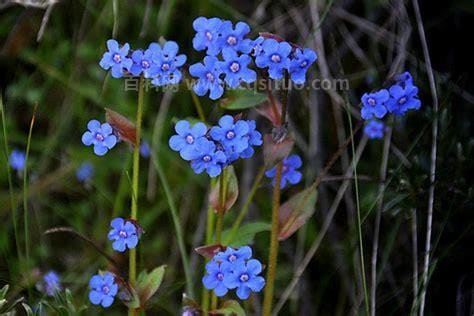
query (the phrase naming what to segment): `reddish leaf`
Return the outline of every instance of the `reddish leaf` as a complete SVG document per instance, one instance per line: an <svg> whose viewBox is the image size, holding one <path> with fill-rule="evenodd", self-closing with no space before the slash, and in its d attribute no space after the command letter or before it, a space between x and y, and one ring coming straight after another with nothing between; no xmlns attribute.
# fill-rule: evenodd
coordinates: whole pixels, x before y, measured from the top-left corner
<svg viewBox="0 0 474 316"><path fill-rule="evenodd" d="M202 256L207 258L211 258L215 256L214 255L221 251L223 251L227 248L226 247L220 244L216 244L212 245L207 245L195 248L195 251Z"/></svg>
<svg viewBox="0 0 474 316"><path fill-rule="evenodd" d="M301 227L305 224L308 219L314 214L316 201L317 201L317 189L314 185L298 193L292 197L280 207L279 214L279 232L278 239L283 240L287 239Z"/></svg>
<svg viewBox="0 0 474 316"><path fill-rule="evenodd" d="M259 35L267 39L273 39L277 41L278 42L285 42L285 41L283 38L275 34L268 32L260 32ZM301 48L301 46L291 42L286 41L288 43L294 48Z"/></svg>
<svg viewBox="0 0 474 316"><path fill-rule="evenodd" d="M134 124L128 119L122 115L110 109L106 108L106 120L113 128L118 134L120 140L126 141L135 146L136 144L136 128Z"/></svg>
<svg viewBox="0 0 474 316"><path fill-rule="evenodd" d="M230 166L226 168L224 175L224 183L225 193L224 191L225 198L224 203L221 203L221 200L219 196L220 192L220 181L218 181L211 191L209 197L209 202L214 209L218 212L227 212L235 203L237 199L239 191L238 182L233 166Z"/></svg>
<svg viewBox="0 0 474 316"><path fill-rule="evenodd" d="M264 158L266 167L271 167L288 156L292 149L294 144L294 140L288 135L284 136L283 139L279 139L275 140L275 136L267 133L264 137Z"/></svg>
<svg viewBox="0 0 474 316"><path fill-rule="evenodd" d="M142 271L139 276L137 280L137 289L138 295L140 299L140 306L144 307L147 302L157 291L162 283L166 267L166 264L156 268L149 273Z"/></svg>
<svg viewBox="0 0 474 316"><path fill-rule="evenodd" d="M264 104L255 109L258 113L266 118L271 122L273 126L280 126L281 124L281 103L277 101L275 101L276 105L275 107L272 106L270 102L266 101Z"/></svg>

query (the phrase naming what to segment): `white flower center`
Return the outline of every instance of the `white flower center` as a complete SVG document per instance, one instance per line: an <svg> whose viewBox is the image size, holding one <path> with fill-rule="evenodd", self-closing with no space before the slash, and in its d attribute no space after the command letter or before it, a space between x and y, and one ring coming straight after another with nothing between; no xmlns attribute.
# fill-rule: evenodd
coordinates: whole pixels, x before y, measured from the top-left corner
<svg viewBox="0 0 474 316"><path fill-rule="evenodd" d="M116 53L113 55L113 59L115 63L119 63L121 62L121 58L120 54Z"/></svg>
<svg viewBox="0 0 474 316"><path fill-rule="evenodd" d="M147 60L142 60L141 64L143 69L144 67L145 69L149 68L150 64Z"/></svg>
<svg viewBox="0 0 474 316"><path fill-rule="evenodd" d="M234 262L237 258L234 254L232 254L228 257L228 261L230 262Z"/></svg>
<svg viewBox="0 0 474 316"><path fill-rule="evenodd" d="M207 81L213 82L215 79L214 75L212 73L208 72L206 75L206 78L209 80Z"/></svg>
<svg viewBox="0 0 474 316"><path fill-rule="evenodd" d="M96 133L95 138L96 140L100 141L104 141L105 137L100 133Z"/></svg>
<svg viewBox="0 0 474 316"><path fill-rule="evenodd" d="M405 97L403 97L399 99L398 103L401 105L405 104L407 100L407 98Z"/></svg>
<svg viewBox="0 0 474 316"><path fill-rule="evenodd" d="M206 162L212 161L210 160L212 159L210 155L206 155L204 156L203 156L202 160Z"/></svg>
<svg viewBox="0 0 474 316"><path fill-rule="evenodd" d="M210 31L206 31L205 34L206 37L210 42L213 38L213 36L211 32Z"/></svg>
<svg viewBox="0 0 474 316"><path fill-rule="evenodd" d="M368 102L369 105L374 106L376 105L376 101L375 99L371 97L372 98L369 98L367 102Z"/></svg>
<svg viewBox="0 0 474 316"><path fill-rule="evenodd" d="M170 69L170 65L168 63L164 63L163 65L162 63L161 69L164 71L168 71Z"/></svg>
<svg viewBox="0 0 474 316"><path fill-rule="evenodd" d="M102 288L102 292L105 294L108 294L110 290L108 286L106 285L105 284Z"/></svg>
<svg viewBox="0 0 474 316"><path fill-rule="evenodd" d="M194 137L191 135L187 135L185 139L186 141L186 143L191 144L195 143L194 142Z"/></svg>
<svg viewBox="0 0 474 316"><path fill-rule="evenodd" d="M230 70L234 73L238 72L240 69L240 65L236 62L232 62L232 64L230 66Z"/></svg>
<svg viewBox="0 0 474 316"><path fill-rule="evenodd" d="M249 278L248 274L242 274L239 278L241 282L246 282L250 279Z"/></svg>
<svg viewBox="0 0 474 316"><path fill-rule="evenodd" d="M221 281L225 278L224 277L223 273L219 272L218 274L217 272L217 278L220 282Z"/></svg>
<svg viewBox="0 0 474 316"><path fill-rule="evenodd" d="M278 54L274 54L271 56L271 60L275 63L277 63L281 62L281 58Z"/></svg>
<svg viewBox="0 0 474 316"><path fill-rule="evenodd" d="M233 131L228 131L226 134L226 138L230 140L234 138L235 136L235 132Z"/></svg>
<svg viewBox="0 0 474 316"><path fill-rule="evenodd" d="M308 64L307 61L305 61L301 63L300 66L301 68L305 68L307 65Z"/></svg>
<svg viewBox="0 0 474 316"><path fill-rule="evenodd" d="M128 235L126 234L128 233L123 230L120 230L119 232L119 236L122 238L126 238Z"/></svg>
<svg viewBox="0 0 474 316"><path fill-rule="evenodd" d="M229 36L227 39L227 43L232 46L236 44L237 42L237 38L234 36Z"/></svg>

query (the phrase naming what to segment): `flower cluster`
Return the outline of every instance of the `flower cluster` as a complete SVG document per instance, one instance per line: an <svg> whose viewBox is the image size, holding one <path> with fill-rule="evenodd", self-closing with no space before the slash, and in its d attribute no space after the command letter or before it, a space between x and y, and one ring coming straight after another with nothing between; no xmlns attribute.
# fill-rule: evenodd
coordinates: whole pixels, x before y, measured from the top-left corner
<svg viewBox="0 0 474 316"><path fill-rule="evenodd" d="M163 46L157 43L151 43L146 50L138 49L131 52L129 43L119 46L117 41L111 39L107 41L108 52L105 52L99 64L105 70L111 69L112 77L117 78L123 77L124 74L129 74L133 76L143 76L150 79L153 85L160 86L179 83L183 77L180 68L186 61L187 57L183 54L178 54L179 47L177 43L173 41L166 41Z"/></svg>
<svg viewBox="0 0 474 316"><path fill-rule="evenodd" d="M112 305L116 296L118 292L118 286L115 281L115 278L113 274L109 272L104 272L106 273L94 275L90 280L89 283L90 290L89 295L89 299L92 304L97 305L102 305L102 307L106 308Z"/></svg>
<svg viewBox="0 0 474 316"><path fill-rule="evenodd" d="M212 177L218 176L221 172L223 168L240 158L246 159L252 157L254 153L254 146L259 146L263 143L261 134L256 129L256 125L255 121L249 120L235 120L231 115L225 115L219 120L219 124L209 129L204 123L198 122L192 126L189 122L184 120L177 122L175 128L177 135L172 136L169 141L169 145L174 151L178 151L183 159L187 161L191 161L191 165L194 171L199 174L205 171Z"/></svg>
<svg viewBox="0 0 474 316"><path fill-rule="evenodd" d="M9 159L9 163L12 169L18 172L22 171L25 167L26 157L24 152L16 149L14 149L11 153Z"/></svg>
<svg viewBox="0 0 474 316"><path fill-rule="evenodd" d="M412 76L409 72L405 72L405 73L395 76L393 84L387 89L383 89L370 93L366 93L361 97L362 104L361 115L363 119L368 121L364 129L365 134L372 139L383 138L384 123L376 119L383 119L387 113L391 113L397 116L403 116L410 110L418 110L421 106L421 102L418 97L418 88L414 84Z"/></svg>
<svg viewBox="0 0 474 316"><path fill-rule="evenodd" d="M126 220L122 218L116 218L111 221L111 226L112 228L108 234L108 239L113 241L112 246L113 249L119 252L123 252L127 249L125 248L132 249L137 246L139 238L139 233L136 225L132 221Z"/></svg>
<svg viewBox="0 0 474 316"><path fill-rule="evenodd" d="M317 59L316 53L310 49L295 47L286 42L270 38L259 37L253 40L249 39L250 27L246 22L237 22L234 26L231 21L214 18L199 17L193 21L193 27L196 33L193 39L193 47L198 51L206 50L207 55L201 63L197 63L190 66L189 71L192 76L198 78L193 87L194 92L201 97L209 93L209 97L214 100L220 98L224 92L224 82L231 88L237 88L241 82L252 83L258 78L256 72L248 67L253 57L257 68L268 68L268 76L273 79L282 79L284 70L288 71L293 82L302 85L305 81L306 71Z"/></svg>
<svg viewBox="0 0 474 316"><path fill-rule="evenodd" d="M280 186L283 190L287 183L293 184L292 185L296 184L300 182L302 178L302 173L296 170L302 166L302 161L299 155L293 154L284 159L282 163L282 172ZM272 183L274 187L276 183L275 179L277 168L275 165L273 168L265 172L266 177L273 179Z"/></svg>
<svg viewBox="0 0 474 316"><path fill-rule="evenodd" d="M259 275L262 271L262 264L257 260L252 258L252 251L250 247L245 246L236 250L228 246L225 251L216 254L211 261L206 264L206 270L207 274L203 277L202 281L205 288L210 290L214 290L215 295L220 297L225 295L231 289L236 289L236 293L239 298L243 300L248 298L252 292L260 292L265 285L265 279Z"/></svg>

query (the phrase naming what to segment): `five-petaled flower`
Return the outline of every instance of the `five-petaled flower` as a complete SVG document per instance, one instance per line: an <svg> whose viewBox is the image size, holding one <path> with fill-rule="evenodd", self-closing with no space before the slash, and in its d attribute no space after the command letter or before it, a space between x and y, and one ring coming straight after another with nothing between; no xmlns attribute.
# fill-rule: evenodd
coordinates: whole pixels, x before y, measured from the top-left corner
<svg viewBox="0 0 474 316"><path fill-rule="evenodd" d="M372 120L368 121L364 128L364 134L370 139L379 139L383 138L384 133L384 129L385 127L383 122L376 120Z"/></svg>
<svg viewBox="0 0 474 316"><path fill-rule="evenodd" d="M225 251L217 253L214 257L214 260L224 262L224 261L228 262L232 264L237 263L241 261L249 260L252 256L252 249L248 246L244 246L237 249L237 250L231 247L227 247Z"/></svg>
<svg viewBox="0 0 474 316"><path fill-rule="evenodd" d="M361 110L361 115L363 119L369 119L374 116L378 118L383 118L387 112L387 109L385 103L389 98L389 92L385 89L383 89L373 93L365 93L361 99L363 106Z"/></svg>
<svg viewBox="0 0 474 316"><path fill-rule="evenodd" d="M249 146L245 150L241 152L240 157L246 159L251 158L253 155L255 150L254 150L253 146L259 146L263 144L262 136L260 132L256 130L256 122L253 120L248 120L246 121L249 130L246 136L248 139Z"/></svg>
<svg viewBox="0 0 474 316"><path fill-rule="evenodd" d="M18 172L22 171L24 169L26 161L26 157L25 152L15 149L11 152L9 159L9 163L12 169Z"/></svg>
<svg viewBox="0 0 474 316"><path fill-rule="evenodd" d="M110 124L106 123L101 124L98 120L92 120L88 122L87 127L90 130L85 132L82 136L82 141L84 145L89 146L94 145L94 153L99 156L103 156L112 148L116 145L117 141L117 137L113 134L113 130Z"/></svg>
<svg viewBox="0 0 474 316"><path fill-rule="evenodd" d="M182 54L178 55L179 46L176 42L172 41L167 41L162 48L157 49L155 61L156 65L158 68L158 74L153 78L152 83L157 86L161 86L171 84L176 84L180 82L182 78L182 74L178 67L183 66L187 59L186 55Z"/></svg>
<svg viewBox="0 0 474 316"><path fill-rule="evenodd" d="M252 48L250 39L245 38L246 35L250 33L250 28L248 24L244 22L238 22L234 28L231 21L224 21L220 28L220 36L217 41L219 48L223 49L228 48L232 49L237 52L240 52L246 54L250 53Z"/></svg>
<svg viewBox="0 0 474 316"><path fill-rule="evenodd" d="M292 81L297 84L301 84L305 83L306 79L306 73L309 67L316 61L317 57L316 53L312 49L306 48L302 50L298 48L293 54L292 58L289 63L289 68L288 68L290 75Z"/></svg>
<svg viewBox="0 0 474 316"><path fill-rule="evenodd" d="M283 75L283 71L288 68L290 60L289 57L292 49L291 45L286 42L279 42L274 39L267 39L262 43L263 52L257 56L255 61L256 65L260 68L268 68L269 77L272 79L282 79Z"/></svg>
<svg viewBox="0 0 474 316"><path fill-rule="evenodd" d="M113 241L112 246L113 249L119 252L123 252L127 249L125 248L132 249L137 246L139 238L137 228L131 221L124 220L123 218L114 218L110 224L112 228L108 234L108 239Z"/></svg>
<svg viewBox="0 0 474 316"><path fill-rule="evenodd" d="M169 146L175 151L179 151L180 155L183 159L188 161L197 158L198 154L196 148L197 140L205 136L207 132L207 127L204 123L200 122L196 123L192 128L188 121L182 120L177 122L175 126L175 130L177 134L171 137L169 141Z"/></svg>
<svg viewBox="0 0 474 316"><path fill-rule="evenodd" d="M228 262L220 262L213 260L206 264L206 274L203 278L202 281L205 288L210 290L214 290L215 295L219 297L224 296L228 292L228 288L224 283L224 278L231 273L232 265Z"/></svg>
<svg viewBox="0 0 474 316"><path fill-rule="evenodd" d="M217 55L221 49L217 42L220 35L219 32L222 24L222 20L218 18L213 18L197 17L193 23L193 27L196 33L193 39L193 46L195 50L199 51L207 49L207 54L213 56Z"/></svg>
<svg viewBox="0 0 474 316"><path fill-rule="evenodd" d="M255 71L247 68L251 61L250 55L244 54L238 56L238 54L235 50L228 48L223 48L222 54L224 61L220 62L220 67L224 73L226 82L230 88L236 88L242 80L247 83L251 83L255 81L257 76Z"/></svg>
<svg viewBox="0 0 474 316"><path fill-rule="evenodd" d="M43 275L43 289L47 296L54 296L57 292L61 290L60 279L59 275L54 271L50 271Z"/></svg>
<svg viewBox="0 0 474 316"><path fill-rule="evenodd" d="M134 76L138 76L143 73L145 78L151 78L155 76L159 73L159 68L155 62L155 60L158 56L158 55L161 50L159 44L155 43L151 43L148 48L148 49L144 51L140 50L135 50L132 54L131 58L133 62L132 66L130 67L129 72Z"/></svg>
<svg viewBox="0 0 474 316"><path fill-rule="evenodd" d="M99 274L95 275L90 279L89 284L91 290L89 293L89 299L92 304L97 305L102 305L102 307L106 308L112 305L117 294L118 290L118 286L115 282L115 278L113 274L109 272L105 272L103 275Z"/></svg>
<svg viewBox="0 0 474 316"><path fill-rule="evenodd" d="M390 97L386 104L387 109L392 113L396 115L403 115L409 110L417 110L421 107L421 102L417 96L418 92L418 88L407 82L403 87L397 84L389 88Z"/></svg>
<svg viewBox="0 0 474 316"><path fill-rule="evenodd" d="M280 186L282 188L286 187L287 182L293 185L301 181L302 173L296 170L302 166L302 162L301 158L297 155L293 154L284 159L282 163L282 172ZM276 185L275 181L277 170L277 166L274 166L273 168L265 172L265 175L269 178L273 178L272 183L274 187Z"/></svg>
<svg viewBox="0 0 474 316"><path fill-rule="evenodd" d="M265 285L265 279L259 275L262 270L262 265L257 259L251 259L246 262L244 261L237 261L234 265L231 273L225 275L224 282L225 286L230 289L237 289L236 293L239 298L243 300L247 299L250 295L251 292L260 292Z"/></svg>
<svg viewBox="0 0 474 316"><path fill-rule="evenodd" d="M124 70L129 70L132 65L132 60L128 56L129 51L130 47L128 43L125 43L121 48L116 40L111 39L107 41L107 45L108 51L104 53L102 58L99 64L103 69L107 70L111 68L111 73L113 78L119 78L123 76Z"/></svg>
<svg viewBox="0 0 474 316"><path fill-rule="evenodd" d="M219 125L212 127L209 133L213 140L217 141L223 146L229 162L231 162L239 158L240 154L249 147L249 139L248 135L249 131L249 127L247 122L243 120L239 120L235 123L233 117L229 115L224 115L219 121Z"/></svg>
<svg viewBox="0 0 474 316"><path fill-rule="evenodd" d="M190 66L189 71L192 76L198 78L193 87L194 92L199 96L205 96L209 90L209 98L213 100L219 99L224 92L223 84L223 80L219 78L223 71L222 70L219 65L218 58L211 56L206 56L204 59L204 63L197 63Z"/></svg>
<svg viewBox="0 0 474 316"><path fill-rule="evenodd" d="M206 171L210 177L215 177L221 174L224 165L227 159L225 153L221 150L217 150L215 143L203 137L196 140L196 157L191 162L191 166L195 173L199 174Z"/></svg>

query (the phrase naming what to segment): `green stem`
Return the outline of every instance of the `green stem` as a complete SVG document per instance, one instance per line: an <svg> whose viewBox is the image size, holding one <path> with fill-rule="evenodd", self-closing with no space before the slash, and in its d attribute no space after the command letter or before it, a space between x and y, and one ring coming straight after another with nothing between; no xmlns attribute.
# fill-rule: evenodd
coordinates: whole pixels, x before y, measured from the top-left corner
<svg viewBox="0 0 474 316"><path fill-rule="evenodd" d="M249 209L250 205L263 177L265 170L265 165L263 165L258 172L250 191L244 204L239 214L233 224L230 232L227 238L224 242L226 245L233 240L241 224Z"/></svg>
<svg viewBox="0 0 474 316"><path fill-rule="evenodd" d="M132 186L131 207L131 213L130 215L131 219L136 220L138 219L138 198L139 176L140 148L140 143L143 111L144 97L144 78L140 76L139 82L138 101L137 105L136 124L136 136L134 149L133 154ZM129 281L132 287L134 286L136 281L136 261L137 256L136 252L136 248L130 249L129 262ZM132 308L129 308L129 315L135 315L136 310Z"/></svg>
<svg viewBox="0 0 474 316"><path fill-rule="evenodd" d="M272 214L271 235L269 259L268 260L267 282L264 294L263 311L263 316L270 316L272 308L275 278L277 262L278 248L279 247L278 234L279 226L278 215L280 207L280 196L281 191L280 186L282 174L282 169L283 165L281 161L277 166L277 170L275 180L275 185L273 190L272 203Z"/></svg>
<svg viewBox="0 0 474 316"><path fill-rule="evenodd" d="M206 121L202 107L199 99L196 95L196 94L191 91L191 94L193 101L194 104L200 120L205 123Z"/></svg>
<svg viewBox="0 0 474 316"><path fill-rule="evenodd" d="M7 168L7 176L9 188L10 205L12 213L13 229L14 229L15 241L18 258L21 260L22 255L18 233L17 220L17 211L13 187L13 183L11 173L11 168L8 163L9 155L8 138L7 136L6 121L3 102L2 97L0 91L0 107L2 123L3 130L4 148L4 152L6 160Z"/></svg>
<svg viewBox="0 0 474 316"><path fill-rule="evenodd" d="M210 203L209 204L207 212L207 221L206 230L205 245L209 245L212 243L214 224L215 226L215 213ZM202 308L206 315L209 309L209 305L210 291L203 287L203 289L201 303Z"/></svg>

